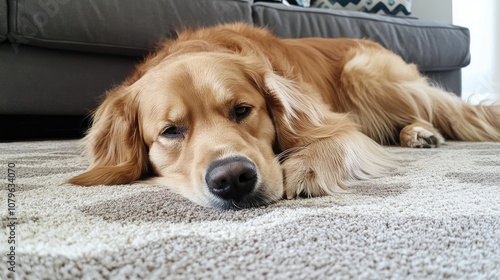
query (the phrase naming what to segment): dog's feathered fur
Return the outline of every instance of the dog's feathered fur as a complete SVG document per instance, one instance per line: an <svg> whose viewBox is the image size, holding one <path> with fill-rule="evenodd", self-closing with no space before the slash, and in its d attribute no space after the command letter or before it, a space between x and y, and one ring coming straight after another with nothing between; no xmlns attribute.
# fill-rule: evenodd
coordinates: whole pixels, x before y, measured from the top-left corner
<svg viewBox="0 0 500 280"><path fill-rule="evenodd" d="M364 179L380 175L391 165L391 157L377 144L396 144L409 147L439 146L446 139L473 141L500 141L500 105L471 105L431 84L418 71L415 65L405 63L400 57L369 40L308 38L300 39L279 39L266 30L242 24L230 24L180 33L177 39L167 41L141 65L129 79L109 93L94 115L94 123L85 140L93 162L86 172L71 179L71 183L80 185L125 184L150 176L157 177L156 182L168 184L175 190L199 204L216 207L243 207L271 202L285 194L289 199L301 194L312 196L332 194L337 188L344 188L344 180ZM258 168L258 185L255 192L260 195L226 203L209 193L203 179L210 162L234 155L249 158ZM237 102L248 104L252 111L243 121L236 121L229 115L223 119L224 112L236 106ZM173 113L175 128L182 127L182 139L164 138L162 125L168 124ZM228 105L217 100L231 100L242 94L239 101ZM275 153L280 153L281 162L276 161ZM204 154L207 158L195 155Z"/></svg>

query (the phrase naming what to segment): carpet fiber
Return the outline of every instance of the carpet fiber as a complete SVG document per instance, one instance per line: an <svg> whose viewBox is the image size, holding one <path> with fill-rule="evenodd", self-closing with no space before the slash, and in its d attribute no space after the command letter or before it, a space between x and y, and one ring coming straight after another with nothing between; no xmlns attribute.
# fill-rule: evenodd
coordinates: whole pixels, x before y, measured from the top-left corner
<svg viewBox="0 0 500 280"><path fill-rule="evenodd" d="M81 187L66 185L65 180L85 169L87 160L82 155L77 141L48 141L40 142L0 143L2 184L0 207L3 229L0 237L1 259L1 279L180 279L216 278L261 279L360 279L402 278L435 279L439 278L500 279L500 143L467 143L453 142L437 149L411 149L388 147L389 151L403 158L396 173L388 177L354 183L349 193L322 198L286 200L261 208L224 211L202 208L168 191L167 187L138 184L119 186ZM8 211L8 163L15 163L16 185L14 213ZM7 262L12 251L7 239L12 236L15 241L15 264ZM11 218L18 218L13 231ZM9 271L13 264L15 272Z"/></svg>

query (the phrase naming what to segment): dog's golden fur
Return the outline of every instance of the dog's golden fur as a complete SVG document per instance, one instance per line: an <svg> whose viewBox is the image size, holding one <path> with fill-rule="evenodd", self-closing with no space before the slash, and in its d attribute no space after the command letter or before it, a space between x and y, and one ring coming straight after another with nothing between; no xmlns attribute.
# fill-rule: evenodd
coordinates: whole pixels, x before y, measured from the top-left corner
<svg viewBox="0 0 500 280"><path fill-rule="evenodd" d="M392 159L378 144L399 144L408 147L437 147L447 139L471 141L500 141L500 106L469 105L457 97L431 85L418 71L415 65L405 63L400 57L369 40L308 38L300 39L280 39L265 30L242 24L231 24L180 33L177 39L166 42L138 68L130 78L109 93L94 115L94 122L85 139L92 161L88 171L69 180L77 185L124 184L146 178L160 184L165 184L196 203L211 207L245 207L269 203L283 197L328 195L345 187L344 182L353 179L365 179L381 175L392 165ZM243 178L252 184L248 192L235 198L218 195L220 185L213 187L212 177L224 176L229 168L218 168L235 158L239 169L256 171Z"/></svg>

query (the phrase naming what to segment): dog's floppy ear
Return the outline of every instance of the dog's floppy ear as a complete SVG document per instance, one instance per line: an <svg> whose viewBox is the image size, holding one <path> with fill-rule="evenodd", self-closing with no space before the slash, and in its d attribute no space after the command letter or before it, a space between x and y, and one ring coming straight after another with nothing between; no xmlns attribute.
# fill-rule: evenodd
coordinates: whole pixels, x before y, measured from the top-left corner
<svg viewBox="0 0 500 280"><path fill-rule="evenodd" d="M340 114L332 112L325 103L320 102L321 98L314 88L305 82L295 81L286 77L286 75L280 75L269 69L263 73L260 80L255 73L252 75L265 95L269 110L274 122L279 146L281 150L304 146L319 139L331 137L352 130L357 131L357 125L345 114Z"/></svg>
<svg viewBox="0 0 500 280"><path fill-rule="evenodd" d="M91 164L88 170L81 174L69 180L69 183L86 186L95 185L102 185L123 184L130 183L138 179L147 172L148 164L146 146L142 139L139 122L137 96L132 90L125 86L120 86L108 94L105 100L98 108L94 114L92 127L90 129L84 140L87 151L91 157Z"/></svg>

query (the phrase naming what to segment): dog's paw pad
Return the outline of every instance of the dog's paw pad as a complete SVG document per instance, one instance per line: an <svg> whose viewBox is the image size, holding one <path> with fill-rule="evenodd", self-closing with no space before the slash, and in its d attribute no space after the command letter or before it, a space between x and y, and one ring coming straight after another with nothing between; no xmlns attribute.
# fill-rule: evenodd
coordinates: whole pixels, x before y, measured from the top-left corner
<svg viewBox="0 0 500 280"><path fill-rule="evenodd" d="M407 132L406 142L402 142L407 146L413 148L429 148L438 147L444 143L444 139L439 133L433 132L418 126L414 126L411 130Z"/></svg>

